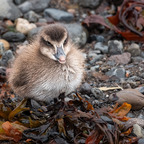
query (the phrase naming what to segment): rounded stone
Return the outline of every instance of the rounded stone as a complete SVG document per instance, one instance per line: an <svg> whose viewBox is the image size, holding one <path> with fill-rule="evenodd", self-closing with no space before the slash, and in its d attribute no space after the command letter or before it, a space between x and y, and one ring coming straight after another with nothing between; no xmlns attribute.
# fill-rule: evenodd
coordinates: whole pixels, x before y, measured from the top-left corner
<svg viewBox="0 0 144 144"><path fill-rule="evenodd" d="M26 39L25 35L19 32L13 32L9 31L11 32L7 32L1 36L3 37L1 38L5 39L10 42L17 42L24 41Z"/></svg>
<svg viewBox="0 0 144 144"><path fill-rule="evenodd" d="M0 38L0 42L3 43L4 49L7 50L11 47L10 46L9 42L5 41L7 40L1 39Z"/></svg>

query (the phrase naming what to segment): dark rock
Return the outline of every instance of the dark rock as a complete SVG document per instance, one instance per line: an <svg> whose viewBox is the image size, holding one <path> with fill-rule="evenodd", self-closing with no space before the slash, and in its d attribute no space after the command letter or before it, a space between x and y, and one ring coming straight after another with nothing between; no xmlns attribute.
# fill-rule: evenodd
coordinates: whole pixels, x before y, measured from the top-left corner
<svg viewBox="0 0 144 144"><path fill-rule="evenodd" d="M108 42L108 52L110 55L121 54L123 51L123 45L121 41L116 40L112 40Z"/></svg>
<svg viewBox="0 0 144 144"><path fill-rule="evenodd" d="M132 62L140 62L144 61L144 58L143 58L139 56L135 57L132 57Z"/></svg>
<svg viewBox="0 0 144 144"><path fill-rule="evenodd" d="M106 116L101 116L101 119L108 123L113 124L114 124L113 120Z"/></svg>
<svg viewBox="0 0 144 144"><path fill-rule="evenodd" d="M49 9L45 9L44 14L45 18L47 16L49 16L58 21L63 21L68 22L72 21L74 17L73 14L69 13L65 11L52 8L47 8Z"/></svg>
<svg viewBox="0 0 144 144"><path fill-rule="evenodd" d="M91 92L91 88L93 88L89 85L91 84L85 83L83 84L82 84L80 88L80 92L84 94L90 94Z"/></svg>
<svg viewBox="0 0 144 144"><path fill-rule="evenodd" d="M100 42L97 42L94 47L95 50L99 50L103 53L106 54L104 53L108 53L108 46L102 44L104 43Z"/></svg>
<svg viewBox="0 0 144 144"><path fill-rule="evenodd" d="M140 81L142 79L140 77L136 76L132 76L131 78L130 76L128 80L136 81Z"/></svg>
<svg viewBox="0 0 144 144"><path fill-rule="evenodd" d="M131 55L135 57L136 56L140 56L141 52L140 47L138 44L134 43L132 43L128 48L127 50L130 54L131 52Z"/></svg>
<svg viewBox="0 0 144 144"><path fill-rule="evenodd" d="M0 56L4 53L5 49L3 44L4 43L0 42Z"/></svg>
<svg viewBox="0 0 144 144"><path fill-rule="evenodd" d="M26 39L25 35L19 32L7 32L1 36L3 37L1 38L5 39L10 42L17 42L24 41Z"/></svg>
<svg viewBox="0 0 144 144"><path fill-rule="evenodd" d="M38 28L34 28L28 32L28 39L30 39L30 40L34 38L35 38L35 37L42 29L42 27L36 27Z"/></svg>
<svg viewBox="0 0 144 144"><path fill-rule="evenodd" d="M144 144L144 138L142 138L138 140L138 144Z"/></svg>
<svg viewBox="0 0 144 144"><path fill-rule="evenodd" d="M113 55L109 57L109 60L114 61L118 64L128 64L130 62L131 58L131 54L127 52L128 53L124 53L120 55Z"/></svg>
<svg viewBox="0 0 144 144"><path fill-rule="evenodd" d="M85 7L92 8L96 8L101 4L103 0L79 0L79 5Z"/></svg>
<svg viewBox="0 0 144 144"><path fill-rule="evenodd" d="M27 1L23 3L20 5L19 4L19 9L24 13L28 12L28 11L32 10L36 12L40 12L44 10L44 9L48 7L50 0L31 0Z"/></svg>
<svg viewBox="0 0 144 144"><path fill-rule="evenodd" d="M22 16L22 14L18 8L13 4L15 3L13 3L9 0L0 0L0 19L2 19L6 18L12 20L14 20Z"/></svg>
<svg viewBox="0 0 144 144"><path fill-rule="evenodd" d="M95 62L100 60L105 56L103 55L99 55L101 54L97 55L96 53L96 57L95 57L91 60L88 62L92 65L95 65Z"/></svg>
<svg viewBox="0 0 144 144"><path fill-rule="evenodd" d="M111 76L115 76L121 79L121 78L125 78L125 69L122 67L118 68L112 68L110 71L106 72L106 75Z"/></svg>
<svg viewBox="0 0 144 144"><path fill-rule="evenodd" d="M25 18L30 22L37 22L38 20L41 16L37 14L33 11L30 11L24 15L24 19Z"/></svg>
<svg viewBox="0 0 144 144"><path fill-rule="evenodd" d="M3 66L8 67L6 66L11 66L14 59L14 56L12 51L10 50L8 50L4 52L0 61L0 65Z"/></svg>
<svg viewBox="0 0 144 144"><path fill-rule="evenodd" d="M77 23L74 23L70 24L65 24L65 26L69 32L69 35L73 42L80 47L86 44L88 35L87 33L88 33L86 29L82 26L80 26L82 25Z"/></svg>
<svg viewBox="0 0 144 144"><path fill-rule="evenodd" d="M136 88L140 93L144 94L144 86Z"/></svg>
<svg viewBox="0 0 144 144"><path fill-rule="evenodd" d="M14 3L17 5L21 4L27 0L14 0Z"/></svg>
<svg viewBox="0 0 144 144"><path fill-rule="evenodd" d="M103 99L104 98L104 94L103 93L100 89L96 88L92 88L91 91L91 92L97 100L98 99L100 98Z"/></svg>

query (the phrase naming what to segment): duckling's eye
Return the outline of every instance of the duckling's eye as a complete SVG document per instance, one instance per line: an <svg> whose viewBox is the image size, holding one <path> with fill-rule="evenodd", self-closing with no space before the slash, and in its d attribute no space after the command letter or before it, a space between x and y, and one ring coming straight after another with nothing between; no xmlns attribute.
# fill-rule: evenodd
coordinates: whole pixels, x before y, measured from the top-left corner
<svg viewBox="0 0 144 144"><path fill-rule="evenodd" d="M54 46L48 41L46 41L46 45L49 46Z"/></svg>
<svg viewBox="0 0 144 144"><path fill-rule="evenodd" d="M66 45L68 41L68 37L67 37L64 42L64 45Z"/></svg>

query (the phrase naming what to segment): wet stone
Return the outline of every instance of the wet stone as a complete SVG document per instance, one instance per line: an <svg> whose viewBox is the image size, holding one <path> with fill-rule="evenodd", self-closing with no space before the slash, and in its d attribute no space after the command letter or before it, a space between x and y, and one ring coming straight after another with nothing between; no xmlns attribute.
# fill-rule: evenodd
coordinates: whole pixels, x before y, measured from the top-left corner
<svg viewBox="0 0 144 144"><path fill-rule="evenodd" d="M123 51L123 45L121 41L115 40L110 40L112 41L108 41L108 52L110 55L121 54Z"/></svg>
<svg viewBox="0 0 144 144"><path fill-rule="evenodd" d="M83 84L82 84L80 88L80 92L86 94L84 93L89 94L91 93L91 88L93 88L89 85L91 84L85 83Z"/></svg>
<svg viewBox="0 0 144 144"><path fill-rule="evenodd" d="M96 8L100 5L103 0L79 0L79 5L85 7L92 8Z"/></svg>
<svg viewBox="0 0 144 144"><path fill-rule="evenodd" d="M41 16L37 14L33 11L30 11L24 15L24 18L28 20L30 22L37 22L38 20Z"/></svg>
<svg viewBox="0 0 144 144"><path fill-rule="evenodd" d="M99 50L103 53L106 54L104 53L108 53L108 46L104 45L102 44L104 43L98 42L97 42L94 47L95 50Z"/></svg>
<svg viewBox="0 0 144 144"><path fill-rule="evenodd" d="M27 0L14 0L14 3L17 5L21 4Z"/></svg>
<svg viewBox="0 0 144 144"><path fill-rule="evenodd" d="M48 7L50 0L29 0L27 1L26 1L20 5L18 6L20 10L24 13L28 12L28 11L32 10L36 12L40 12L44 10L44 9Z"/></svg>
<svg viewBox="0 0 144 144"><path fill-rule="evenodd" d="M13 52L10 50L8 50L4 52L0 61L0 65L3 66L8 67L6 66L11 66L13 62L14 58Z"/></svg>
<svg viewBox="0 0 144 144"><path fill-rule="evenodd" d="M19 32L7 32L1 36L3 37L1 38L5 39L10 42L17 42L24 41L26 39L25 35Z"/></svg>
<svg viewBox="0 0 144 144"><path fill-rule="evenodd" d="M87 40L87 36L88 38L87 34L87 30L82 26L80 25L82 24L77 23L74 23L70 24L65 24L65 26L67 29L69 33L69 35L73 42L80 47L86 44Z"/></svg>
<svg viewBox="0 0 144 144"><path fill-rule="evenodd" d="M6 18L12 20L14 20L22 16L22 15L21 11L16 7L18 6L13 5L15 4L11 2L13 1L7 0L0 0L0 19L2 19Z"/></svg>
<svg viewBox="0 0 144 144"><path fill-rule="evenodd" d="M0 42L0 56L4 53L5 49L4 50L4 46L2 42Z"/></svg>
<svg viewBox="0 0 144 144"><path fill-rule="evenodd" d="M49 9L45 9L44 14L45 18L47 16L49 16L58 21L63 21L68 22L72 21L74 17L73 14L69 13L65 11L52 8L47 8Z"/></svg>
<svg viewBox="0 0 144 144"><path fill-rule="evenodd" d="M128 48L127 50L130 54L131 52L131 55L135 57L136 56L140 56L141 52L140 47L138 44L134 43L132 43Z"/></svg>

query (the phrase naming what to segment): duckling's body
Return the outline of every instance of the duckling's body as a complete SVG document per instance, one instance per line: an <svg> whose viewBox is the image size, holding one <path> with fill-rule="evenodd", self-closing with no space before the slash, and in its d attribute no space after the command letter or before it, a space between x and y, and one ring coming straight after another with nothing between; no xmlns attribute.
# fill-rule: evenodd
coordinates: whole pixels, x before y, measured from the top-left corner
<svg viewBox="0 0 144 144"><path fill-rule="evenodd" d="M81 83L83 76L84 69L83 67L84 59L82 55L81 51L71 44L70 39L65 45L64 40L68 37L66 29L63 26L55 24L46 27L34 42L23 50L18 56L15 60L9 79L10 84L15 93L23 97L28 97L43 101L48 101L55 97L58 97L61 93L65 93L65 95L66 95L75 90ZM49 28L51 32L52 30L50 29L55 29L54 33L56 34L59 29L64 30L64 33L67 35L61 42L56 39L47 39L45 35L42 34ZM49 44L45 45L42 44L41 37L45 37L45 40L48 40L51 45L51 46ZM55 46L51 47L55 44L59 47L55 48ZM47 32L48 37L49 37L50 33ZM60 46L63 45L62 49ZM59 46L57 45L61 43ZM54 55L55 57L52 56Z"/></svg>

